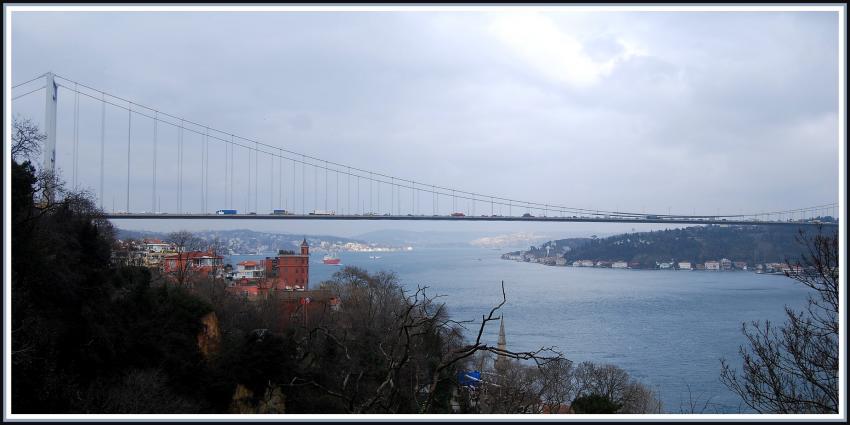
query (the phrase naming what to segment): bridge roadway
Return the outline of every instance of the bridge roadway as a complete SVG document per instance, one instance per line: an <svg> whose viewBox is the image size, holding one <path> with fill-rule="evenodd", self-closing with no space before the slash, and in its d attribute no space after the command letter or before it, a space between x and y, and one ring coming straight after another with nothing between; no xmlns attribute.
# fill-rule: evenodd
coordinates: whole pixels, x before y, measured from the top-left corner
<svg viewBox="0 0 850 425"><path fill-rule="evenodd" d="M220 220L345 220L349 221L368 220L425 221L443 221L466 222L488 221L511 222L545 222L642 223L702 224L753 225L770 225L789 226L812 225L837 226L837 223L822 223L807 221L774 221L708 218L684 218L680 217L662 218L600 217L535 217L501 216L455 216L433 215L313 215L289 214L285 215L275 214L180 214L162 213L158 214L148 213L110 213L104 215L108 219L155 219L162 220L185 219Z"/></svg>

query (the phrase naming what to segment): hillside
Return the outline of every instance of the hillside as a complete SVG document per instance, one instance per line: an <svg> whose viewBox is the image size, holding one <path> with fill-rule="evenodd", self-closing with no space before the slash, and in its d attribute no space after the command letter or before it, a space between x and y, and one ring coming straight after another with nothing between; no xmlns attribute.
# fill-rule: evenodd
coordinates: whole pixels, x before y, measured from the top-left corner
<svg viewBox="0 0 850 425"><path fill-rule="evenodd" d="M769 262L781 262L787 259L795 259L800 255L801 249L796 240L799 228L791 226L729 226L711 225L647 232L631 233L596 239L592 238L568 239L551 241L525 251L506 254L507 255L523 255L533 258L547 257L546 246L550 245L549 256L563 257L569 263L579 260L637 262L641 264L654 266L656 262L687 261L698 263L725 258L735 261L744 261L750 264ZM816 228L810 227L807 231L816 232Z"/></svg>
<svg viewBox="0 0 850 425"><path fill-rule="evenodd" d="M282 249L292 250L297 248L305 237L312 248L316 250L349 250L366 249L370 247L378 247L378 245L361 240L334 236L318 235L308 235L258 232L249 230L208 230L192 232L194 235L204 240L209 241L218 238L224 243L228 250L228 254L251 254L272 252ZM116 236L120 239L137 239L150 238L167 239L168 233L119 229Z"/></svg>

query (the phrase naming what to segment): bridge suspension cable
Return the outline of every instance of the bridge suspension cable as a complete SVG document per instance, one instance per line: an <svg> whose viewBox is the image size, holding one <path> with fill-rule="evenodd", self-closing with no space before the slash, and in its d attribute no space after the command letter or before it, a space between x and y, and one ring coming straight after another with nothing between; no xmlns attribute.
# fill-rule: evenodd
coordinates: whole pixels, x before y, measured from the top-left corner
<svg viewBox="0 0 850 425"><path fill-rule="evenodd" d="M468 200L473 211L476 203L489 201L491 205L491 215L495 213L495 205L507 206L510 216L514 206L525 206L527 211L542 210L544 215L554 212L564 215L575 214L597 216L610 215L622 217L642 217L648 214L640 213L580 208L524 201L491 195L487 195L408 180L313 157L226 132L160 111L96 89L87 85L57 75L56 78L73 83L74 87L58 84L67 89L102 102L120 108L128 109L130 115L135 114L174 126L179 122L178 141L178 209L182 214L183 182L183 135L186 130L194 133L204 135L207 143L211 139L223 142L230 146L229 176L231 181L229 193L232 205L233 189L232 179L234 174L233 148L237 146L244 147L249 153L249 161L253 153L255 173L254 198L255 211L257 207L257 157L259 153L292 161L294 174L296 162L302 165L302 193L301 212L306 213L305 191L306 187L306 165L314 167L314 188L318 191L317 173L319 168L325 169L325 196L327 200L327 176L330 171L334 171L338 177L339 173L345 174L349 180L353 176L359 178L367 178L369 182L369 213L376 213L373 195L373 185L377 185L377 211L381 209L380 198L381 184L389 184L394 197L397 190L410 189L412 202L411 209L415 211L416 193L431 191L433 198L433 213L437 216L439 196L452 196L454 210L457 206L457 199ZM778 213L736 214L721 214L695 217L745 217ZM649 214L658 217L688 217L684 215L657 214ZM80 88L102 93L99 99ZM204 209L207 209L208 194L204 192ZM129 106L120 105L111 99L127 102ZM807 212L813 208L794 209L794 211ZM401 213L400 198L397 207L397 213ZM253 143L253 148L240 142ZM143 110L152 111L153 115L143 112ZM820 207L834 206L834 203ZM223 136L230 135L229 141ZM249 192L251 187L249 173ZM205 151L205 162L208 155Z"/></svg>

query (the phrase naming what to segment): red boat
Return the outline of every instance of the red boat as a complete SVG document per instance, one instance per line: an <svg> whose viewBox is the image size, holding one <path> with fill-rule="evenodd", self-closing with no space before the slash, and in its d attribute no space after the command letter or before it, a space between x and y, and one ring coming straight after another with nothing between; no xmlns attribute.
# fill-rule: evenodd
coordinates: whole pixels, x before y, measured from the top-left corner
<svg viewBox="0 0 850 425"><path fill-rule="evenodd" d="M336 265L340 264L340 258L334 254L328 254L323 257L323 263L329 265Z"/></svg>

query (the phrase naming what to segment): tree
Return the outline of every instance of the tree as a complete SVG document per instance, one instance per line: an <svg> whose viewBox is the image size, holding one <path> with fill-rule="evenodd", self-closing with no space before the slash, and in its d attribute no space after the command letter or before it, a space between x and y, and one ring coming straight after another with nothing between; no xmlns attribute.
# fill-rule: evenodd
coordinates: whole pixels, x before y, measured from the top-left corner
<svg viewBox="0 0 850 425"><path fill-rule="evenodd" d="M748 347L741 346L739 352L743 359L742 376L730 367L726 359L721 359L721 380L726 386L739 395L748 406L761 413L838 413L838 330L839 281L838 266L838 233L824 235L821 227L812 238L801 231L797 241L806 248L800 259L793 264L788 260L789 271L785 274L814 291L808 296L806 308L800 312L785 306L787 320L778 329L767 320L763 325L757 321L742 325L742 330L748 341Z"/></svg>
<svg viewBox="0 0 850 425"><path fill-rule="evenodd" d="M572 406L573 411L578 414L610 414L617 413L622 406L603 395L595 394L590 394L588 395L580 396L573 401Z"/></svg>
<svg viewBox="0 0 850 425"><path fill-rule="evenodd" d="M46 138L45 134L40 132L38 127L31 119L15 117L13 120L12 143L12 147L11 152L13 161L19 162L24 161L33 161L40 152L40 146Z"/></svg>
<svg viewBox="0 0 850 425"><path fill-rule="evenodd" d="M187 286L191 284L189 280L193 273L193 265L189 254L190 252L200 250L204 245L203 240L197 237L192 233L184 230L173 232L168 235L168 241L174 244L176 248L176 259L167 259L164 261L172 261L173 267L171 267L172 274L180 287Z"/></svg>

